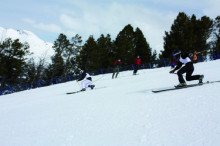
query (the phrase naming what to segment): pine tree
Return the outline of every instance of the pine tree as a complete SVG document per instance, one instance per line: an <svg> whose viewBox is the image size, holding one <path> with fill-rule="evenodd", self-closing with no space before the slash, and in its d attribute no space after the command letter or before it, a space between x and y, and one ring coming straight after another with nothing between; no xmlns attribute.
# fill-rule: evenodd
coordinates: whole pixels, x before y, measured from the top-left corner
<svg viewBox="0 0 220 146"><path fill-rule="evenodd" d="M192 18L188 17L185 13L181 12L174 21L174 23L171 27L171 31L169 32L165 32L164 43L164 50L160 52L163 53L159 56L165 58L172 58L172 54L175 50L179 50L185 52L192 53L196 50L198 52L203 52L206 50L208 50L208 46L207 41L210 36L211 32L212 25L213 23L211 19L205 16L198 20L196 19L195 15L192 15Z"/></svg>
<svg viewBox="0 0 220 146"><path fill-rule="evenodd" d="M220 55L220 16L217 16L215 19L213 26L212 35L212 41L210 42L211 50L211 54L209 55L213 56L214 54L214 57L220 57L216 55Z"/></svg>
<svg viewBox="0 0 220 146"><path fill-rule="evenodd" d="M140 56L140 58L141 58L143 62L148 63L146 62L151 62L152 60L153 59L151 53L152 55L151 49L144 36L142 32L139 28L136 28L135 35L134 44L135 56L133 57Z"/></svg>
<svg viewBox="0 0 220 146"><path fill-rule="evenodd" d="M170 58L172 57L172 53L176 50L178 50L185 51L187 47L186 48L186 43L185 39L187 39L185 34L186 26L189 22L189 18L185 13L181 12L182 13L179 13L177 17L174 21L174 23L171 27L171 31L170 32L166 32L165 30L164 45L164 51L161 51L163 59L164 58Z"/></svg>
<svg viewBox="0 0 220 146"><path fill-rule="evenodd" d="M102 34L97 40L98 53L97 60L99 63L99 68L98 66L99 70L101 68L108 68L112 67L112 63L114 62L113 47L113 42L111 41L111 37L108 33L106 37Z"/></svg>
<svg viewBox="0 0 220 146"><path fill-rule="evenodd" d="M57 55L56 53L54 57L53 55L52 62L52 78L59 77L63 75L64 75L64 70L65 70L63 57L59 54L57 52Z"/></svg>
<svg viewBox="0 0 220 146"><path fill-rule="evenodd" d="M76 62L76 56L80 54L77 52L79 52L82 46L81 45L82 41L81 36L78 35L78 34L73 37L72 37L70 41L68 40L66 35L62 34L60 34L58 38L54 43L53 49L54 47L55 51L55 55L52 58L52 64L46 71L48 75L51 73L52 73L52 78L60 76L65 76L79 72L78 71L78 66ZM53 70L50 70L51 69Z"/></svg>
<svg viewBox="0 0 220 146"><path fill-rule="evenodd" d="M83 70L90 71L91 71L95 70L99 68L99 62L97 61L97 57L99 52L98 51L96 42L93 36L90 36L82 48L81 52L80 50L80 54L81 55L77 56L77 61L79 64L79 68Z"/></svg>
<svg viewBox="0 0 220 146"><path fill-rule="evenodd" d="M79 53L82 48L82 40L81 35L80 37L77 33L75 36L71 38L70 42L70 46L66 48L64 57L66 61L65 64L65 74L68 75L73 74L77 74L79 71L78 62L77 64L76 58L79 54Z"/></svg>
<svg viewBox="0 0 220 146"><path fill-rule="evenodd" d="M13 40L12 41L11 37L0 43L0 63L1 61L0 70L1 86L16 84L23 78L26 66L26 64L25 59L26 61L25 55L28 55L29 53L29 46L27 43L21 44L23 43L19 42L19 39Z"/></svg>
<svg viewBox="0 0 220 146"><path fill-rule="evenodd" d="M197 44L199 44L198 48L198 52L203 52L199 55L205 55L207 54L207 50L209 50L209 46L207 42L209 41L206 41L210 38L212 30L213 24L213 20L212 20L208 17L204 16L199 20L199 24L198 25L199 29L197 33Z"/></svg>
<svg viewBox="0 0 220 146"><path fill-rule="evenodd" d="M116 38L115 43L115 47L117 47L113 50L116 52L116 58L114 59L121 59L124 65L128 65L132 64L134 59L135 53L134 45L135 35L133 28L129 23L127 26L125 26L123 30L119 32L119 33Z"/></svg>
<svg viewBox="0 0 220 146"><path fill-rule="evenodd" d="M70 45L70 43L68 39L67 40L67 36L61 33L58 37L58 38L54 43L53 47L55 51L55 55L53 56L52 57L52 63L49 68L51 69L51 71L47 71L47 73L51 73L51 75L47 75L51 77L50 78L58 77L64 75L65 67L65 65L63 55L65 56L65 51Z"/></svg>
<svg viewBox="0 0 220 146"><path fill-rule="evenodd" d="M39 80L43 79L44 75L45 67L45 58L40 58L39 62L36 63L32 57L27 63L27 65L28 65L26 69L27 71L27 75L26 82L32 84L35 82L39 81Z"/></svg>

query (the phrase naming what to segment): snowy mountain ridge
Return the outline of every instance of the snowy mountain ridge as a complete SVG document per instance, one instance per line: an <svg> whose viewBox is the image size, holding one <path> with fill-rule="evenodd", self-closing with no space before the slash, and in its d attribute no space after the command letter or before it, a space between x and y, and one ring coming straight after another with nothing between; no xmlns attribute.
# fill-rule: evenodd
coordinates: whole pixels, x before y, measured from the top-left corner
<svg viewBox="0 0 220 146"><path fill-rule="evenodd" d="M34 54L29 57L32 57L37 60L40 58L38 57L44 57L48 60L54 53L53 47L52 49L53 44L49 42L46 42L42 40L34 34L32 32L24 30L22 30L6 29L1 27L0 28L0 42L2 42L7 38L11 38L12 40L19 39L20 42L22 43L27 42L29 44L30 48L29 48L32 53Z"/></svg>

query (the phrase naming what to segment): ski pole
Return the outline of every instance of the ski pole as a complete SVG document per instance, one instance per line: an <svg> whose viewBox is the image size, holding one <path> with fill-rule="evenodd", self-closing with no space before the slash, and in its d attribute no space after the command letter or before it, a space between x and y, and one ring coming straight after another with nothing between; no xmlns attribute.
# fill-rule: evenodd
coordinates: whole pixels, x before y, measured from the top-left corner
<svg viewBox="0 0 220 146"><path fill-rule="evenodd" d="M93 83L99 80L105 76L103 74L101 77L92 82Z"/></svg>
<svg viewBox="0 0 220 146"><path fill-rule="evenodd" d="M80 88L81 88L78 82L79 81L76 81L79 87Z"/></svg>

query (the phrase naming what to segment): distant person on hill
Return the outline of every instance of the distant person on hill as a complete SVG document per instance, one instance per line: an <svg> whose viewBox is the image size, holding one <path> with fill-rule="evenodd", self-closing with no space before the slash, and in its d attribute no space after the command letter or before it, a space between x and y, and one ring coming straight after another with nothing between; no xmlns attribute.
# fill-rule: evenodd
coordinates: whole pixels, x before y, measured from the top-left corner
<svg viewBox="0 0 220 146"><path fill-rule="evenodd" d="M198 52L194 51L193 60L194 63L198 63L197 62L198 57L197 59L197 53Z"/></svg>
<svg viewBox="0 0 220 146"><path fill-rule="evenodd" d="M174 73L177 69L179 71L177 72L178 78L180 83L176 86L179 87L185 86L187 85L184 79L182 74L186 73L186 80L189 81L195 80L199 80L199 83L203 83L203 81L204 75L196 75L192 76L192 74L194 70L193 62L191 60L188 53L182 53L181 51L177 51L172 55L179 59L179 61L177 65L174 69L170 71L170 73ZM183 64L184 64L186 65L182 67Z"/></svg>
<svg viewBox="0 0 220 146"><path fill-rule="evenodd" d="M85 89L90 87L92 90L95 86L96 85L92 85L92 79L90 75L88 74L90 73L86 73L84 70L83 73L81 75L80 79L76 80L78 81L76 82L81 81L82 90L80 91L85 91L87 90Z"/></svg>
<svg viewBox="0 0 220 146"><path fill-rule="evenodd" d="M116 60L118 61L115 61L114 65L113 76L112 74L112 79L114 79L114 75L116 79L118 75L120 70L120 65L121 67L122 63L120 59ZM116 72L116 77L115 75Z"/></svg>
<svg viewBox="0 0 220 146"><path fill-rule="evenodd" d="M137 56L137 58L135 60L134 64L134 68L133 75L136 75L140 65L142 62L139 56Z"/></svg>
<svg viewBox="0 0 220 146"><path fill-rule="evenodd" d="M171 69L173 69L174 68L176 64L176 60L175 56L173 56L171 64Z"/></svg>

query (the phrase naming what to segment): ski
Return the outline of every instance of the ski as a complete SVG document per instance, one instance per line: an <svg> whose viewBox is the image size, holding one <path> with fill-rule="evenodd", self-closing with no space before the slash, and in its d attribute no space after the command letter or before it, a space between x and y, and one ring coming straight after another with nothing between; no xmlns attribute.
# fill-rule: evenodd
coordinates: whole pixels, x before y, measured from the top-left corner
<svg viewBox="0 0 220 146"><path fill-rule="evenodd" d="M187 88L198 86L204 85L205 84L209 84L213 83L220 82L220 81L207 81L207 82L195 84L191 84L186 86L180 87L175 87L177 86L165 88L153 89L152 92L156 93L161 92L173 90L175 90Z"/></svg>
<svg viewBox="0 0 220 146"><path fill-rule="evenodd" d="M84 92L80 90L79 91L69 92L65 94L73 94L81 92Z"/></svg>
<svg viewBox="0 0 220 146"><path fill-rule="evenodd" d="M80 89L79 91L69 92L65 94L75 94L75 93L79 93L79 92L86 92L86 91L81 91ZM97 90L98 89L106 88L106 86L95 88L94 89L88 90L91 91L91 90ZM87 92L88 92L88 91Z"/></svg>

